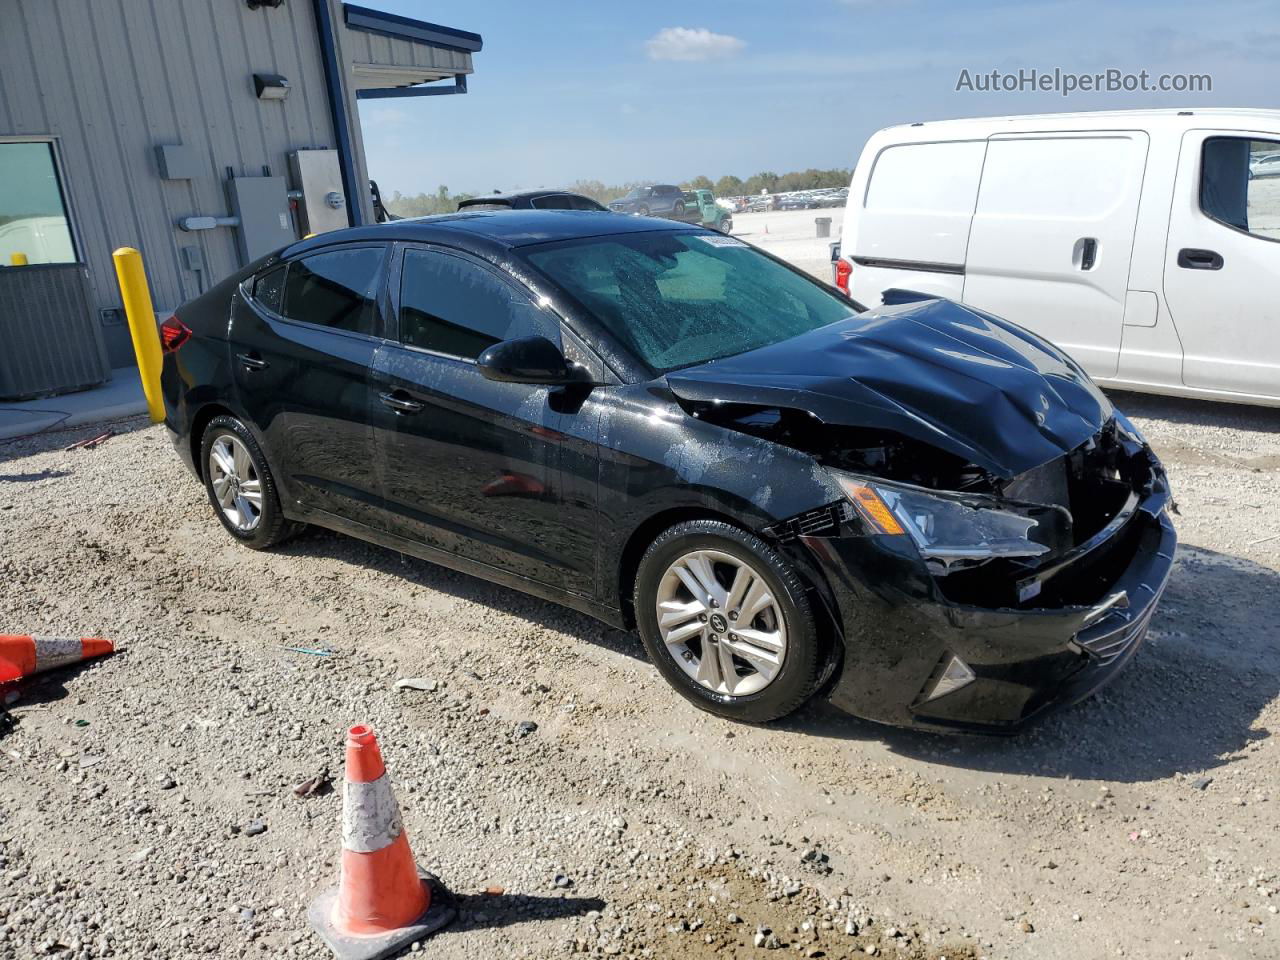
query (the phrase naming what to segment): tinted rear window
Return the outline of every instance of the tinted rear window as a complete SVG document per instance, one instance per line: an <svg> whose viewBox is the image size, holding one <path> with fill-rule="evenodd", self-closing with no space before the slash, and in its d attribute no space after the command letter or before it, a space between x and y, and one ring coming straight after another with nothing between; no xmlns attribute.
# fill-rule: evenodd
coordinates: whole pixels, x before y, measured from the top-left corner
<svg viewBox="0 0 1280 960"><path fill-rule="evenodd" d="M289 319L367 335L378 333L376 301L384 255L384 249L367 247L318 253L290 263L284 287L282 314Z"/></svg>

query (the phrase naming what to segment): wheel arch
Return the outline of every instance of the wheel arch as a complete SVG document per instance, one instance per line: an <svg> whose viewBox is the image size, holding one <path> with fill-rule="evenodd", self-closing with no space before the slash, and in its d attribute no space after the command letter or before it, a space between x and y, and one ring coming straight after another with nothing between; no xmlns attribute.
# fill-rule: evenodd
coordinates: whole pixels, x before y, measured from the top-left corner
<svg viewBox="0 0 1280 960"><path fill-rule="evenodd" d="M703 506L681 506L664 510L647 518L634 529L625 542L620 557L617 578L618 600L623 619L628 629L634 629L636 625L633 597L636 577L641 559L648 548L662 532L680 523L696 520L710 520L722 522L750 532L750 528L731 514Z"/></svg>

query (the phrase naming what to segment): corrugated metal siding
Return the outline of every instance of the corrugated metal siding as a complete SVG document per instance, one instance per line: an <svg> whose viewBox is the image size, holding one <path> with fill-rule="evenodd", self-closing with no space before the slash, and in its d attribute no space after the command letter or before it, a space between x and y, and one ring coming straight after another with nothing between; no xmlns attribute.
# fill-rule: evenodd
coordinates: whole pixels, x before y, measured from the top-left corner
<svg viewBox="0 0 1280 960"><path fill-rule="evenodd" d="M186 234L176 228L178 218L197 214L228 215L224 169L229 166L239 175L260 175L265 164L276 174L287 174L287 153L303 147L334 147L312 6L298 0L274 9L251 10L238 0L0 0L0 135L51 135L57 138L75 228L90 275L95 306L120 305L110 252L121 245L135 246L144 253L157 309L170 309L199 293L200 277L182 268L179 247L198 246L207 265L205 287L239 266L235 237L229 228ZM188 181L162 181L158 176L154 147L169 142L193 146L205 163L205 175ZM288 76L294 90L284 102L258 102L251 86L254 71ZM125 327L106 329L113 362L133 357Z"/></svg>
<svg viewBox="0 0 1280 960"><path fill-rule="evenodd" d="M87 269L77 264L54 264L0 269L0 401L22 399L84 388L106 382L111 372L100 330L92 314Z"/></svg>
<svg viewBox="0 0 1280 960"><path fill-rule="evenodd" d="M0 136L53 136L56 141L80 255L89 268L93 312L121 305L110 253L119 246L135 246L143 252L157 309L166 313L240 266L235 233L230 227L185 234L175 226L180 218L196 215L229 216L225 183L228 166L238 175L258 176L267 165L273 174L288 176L287 154L301 148L336 147L312 1L290 0L278 8L249 9L243 0L0 0ZM328 0L335 25L360 182L368 178L350 65L360 63L436 67L452 73L471 73L471 55L345 28L341 0ZM160 180L154 147L178 142L193 147L202 161L201 175L190 180ZM253 92L252 73L282 73L293 88L285 101L258 101ZM134 362L126 326L116 325L102 330L113 366ZM184 269L180 248L199 247L206 267L203 277ZM366 191L348 202L361 204L366 222L372 222L372 203Z"/></svg>

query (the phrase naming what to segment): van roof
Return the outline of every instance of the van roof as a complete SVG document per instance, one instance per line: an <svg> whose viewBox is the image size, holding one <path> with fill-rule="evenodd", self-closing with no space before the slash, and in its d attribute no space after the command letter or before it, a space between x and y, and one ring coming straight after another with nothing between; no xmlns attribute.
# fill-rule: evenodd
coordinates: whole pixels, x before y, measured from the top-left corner
<svg viewBox="0 0 1280 960"><path fill-rule="evenodd" d="M1188 108L1049 113L953 119L900 124L884 128L881 132L909 128L937 131L942 128L952 132L976 133L980 129L991 131L1005 125L1016 125L1050 123L1076 128L1132 126L1136 120L1139 126L1147 125L1190 129L1207 126L1253 124L1261 123L1270 126L1280 124L1280 109L1248 108Z"/></svg>

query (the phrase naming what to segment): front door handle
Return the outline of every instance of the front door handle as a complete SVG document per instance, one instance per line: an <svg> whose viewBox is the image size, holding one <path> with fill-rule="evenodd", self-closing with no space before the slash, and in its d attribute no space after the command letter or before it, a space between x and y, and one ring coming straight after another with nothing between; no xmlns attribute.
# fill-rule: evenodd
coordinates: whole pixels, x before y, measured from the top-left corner
<svg viewBox="0 0 1280 960"><path fill-rule="evenodd" d="M1193 248L1184 248L1179 251L1177 261L1179 267L1190 269L1209 270L1219 270L1223 268L1224 261L1221 255L1212 250Z"/></svg>
<svg viewBox="0 0 1280 960"><path fill-rule="evenodd" d="M401 391L393 393L381 393L379 396L382 403L389 408L399 414L415 414L421 412L425 406L423 402L412 399Z"/></svg>
<svg viewBox="0 0 1280 960"><path fill-rule="evenodd" d="M237 358L244 367L249 370L263 370L269 367L269 362L263 359L255 353L242 353L237 355Z"/></svg>

